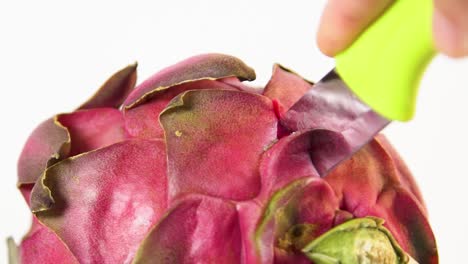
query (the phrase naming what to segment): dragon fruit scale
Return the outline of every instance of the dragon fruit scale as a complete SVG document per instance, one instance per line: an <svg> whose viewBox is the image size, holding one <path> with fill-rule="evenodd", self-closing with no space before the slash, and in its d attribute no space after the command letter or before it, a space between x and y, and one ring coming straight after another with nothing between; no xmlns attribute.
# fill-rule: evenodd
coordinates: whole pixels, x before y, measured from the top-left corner
<svg viewBox="0 0 468 264"><path fill-rule="evenodd" d="M311 104L307 111L317 116L327 113L324 117L312 120L304 114L287 115L288 109L312 88L313 84L280 65L275 65L271 79L263 89L249 87L242 82L255 79L255 72L236 57L219 54L206 54L187 59L161 71L136 87L136 64L130 65L111 76L90 99L73 112L56 115L39 125L27 140L18 163L18 186L33 214L32 227L19 245L9 240L10 261L20 263L245 263L314 263L318 264L391 263L438 263L436 243L428 221L426 208L416 183L402 160L384 137L380 134L358 152L321 178L318 172L323 165L331 161L348 146L339 127L346 123L346 110Z"/></svg>

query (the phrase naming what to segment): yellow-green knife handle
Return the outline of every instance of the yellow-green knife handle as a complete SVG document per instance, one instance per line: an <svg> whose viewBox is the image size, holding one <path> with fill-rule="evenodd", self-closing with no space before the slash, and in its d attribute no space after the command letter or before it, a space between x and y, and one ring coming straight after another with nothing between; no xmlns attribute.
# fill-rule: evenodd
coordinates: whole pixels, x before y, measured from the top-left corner
<svg viewBox="0 0 468 264"><path fill-rule="evenodd" d="M367 104L380 114L390 119L405 121L411 119L414 113L416 98L420 80L427 66L436 53L432 38L432 23L433 5L432 0L396 0L378 20L373 23L348 49L336 56L336 70L348 86Z"/></svg>

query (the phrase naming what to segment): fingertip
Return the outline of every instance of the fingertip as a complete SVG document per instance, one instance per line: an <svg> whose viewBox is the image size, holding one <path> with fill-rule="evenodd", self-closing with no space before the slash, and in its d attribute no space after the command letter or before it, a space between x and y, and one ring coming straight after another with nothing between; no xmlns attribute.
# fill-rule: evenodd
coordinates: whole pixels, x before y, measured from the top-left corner
<svg viewBox="0 0 468 264"><path fill-rule="evenodd" d="M317 36L316 42L319 49L323 54L329 57L333 57L337 55L343 48L343 46L339 46L340 42L334 41L333 40L333 36L331 36L326 32L322 32L320 30Z"/></svg>
<svg viewBox="0 0 468 264"><path fill-rule="evenodd" d="M332 57L336 55L344 50L353 43L353 42L365 29L379 15L394 1L392 0L329 0L322 15L317 37L317 44L320 50L326 55Z"/></svg>
<svg viewBox="0 0 468 264"><path fill-rule="evenodd" d="M330 0L323 11L317 35L317 44L320 50L327 56L333 57L350 45L353 39L358 33L358 29L355 21L346 21L346 20L341 9L340 1Z"/></svg>
<svg viewBox="0 0 468 264"><path fill-rule="evenodd" d="M468 5L457 6L453 5L447 6L447 2L441 6L441 4L436 1L436 7L434 11L433 22L433 28L434 42L437 50L444 54L454 58L458 58L468 56L468 21L465 17L463 10L468 10Z"/></svg>

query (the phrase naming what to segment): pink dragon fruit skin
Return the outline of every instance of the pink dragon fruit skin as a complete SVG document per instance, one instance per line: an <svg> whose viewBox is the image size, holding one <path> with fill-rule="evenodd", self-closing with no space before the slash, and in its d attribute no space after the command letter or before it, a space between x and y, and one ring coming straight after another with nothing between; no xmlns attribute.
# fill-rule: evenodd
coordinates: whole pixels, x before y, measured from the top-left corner
<svg viewBox="0 0 468 264"><path fill-rule="evenodd" d="M336 263L325 261L341 259L343 263L385 263L356 261L361 257L354 243L343 247L343 241L361 241L377 248L377 241L364 227L388 238L386 250L390 248L392 263L438 263L437 249L422 197L414 180L402 160L384 137L379 135L367 145L324 177L320 177L317 171L347 147L347 141L325 120L314 120L313 126L306 117L299 115L287 120L308 128L295 130L282 124L286 111L314 85L282 66L275 65L271 79L264 89L254 89L241 82L255 79L254 71L237 58L219 54L207 54L190 58L161 71L135 88L137 64L130 65L116 73L102 86L94 96L72 113L59 114L39 125L27 141L18 163L18 185L33 214L32 228L19 245L9 248L21 263ZM330 111L320 106L311 106L310 111Z"/></svg>

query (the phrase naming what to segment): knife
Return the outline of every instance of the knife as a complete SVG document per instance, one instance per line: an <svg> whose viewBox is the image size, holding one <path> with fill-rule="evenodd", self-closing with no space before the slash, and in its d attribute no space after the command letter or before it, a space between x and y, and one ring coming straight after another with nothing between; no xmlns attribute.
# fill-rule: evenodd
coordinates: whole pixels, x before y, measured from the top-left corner
<svg viewBox="0 0 468 264"><path fill-rule="evenodd" d="M343 52L335 57L336 67L323 78L286 112L281 123L286 128L293 131L324 128L340 133L348 145L348 149L320 168L318 172L321 176L325 175L337 165L367 144L370 140L393 120L408 121L413 117L419 83L427 66L436 54L432 38L432 21L433 7L432 0L396 0L373 24L369 26L351 46ZM310 111L314 108L327 109L327 112ZM322 120L320 128L315 125L316 120Z"/></svg>

